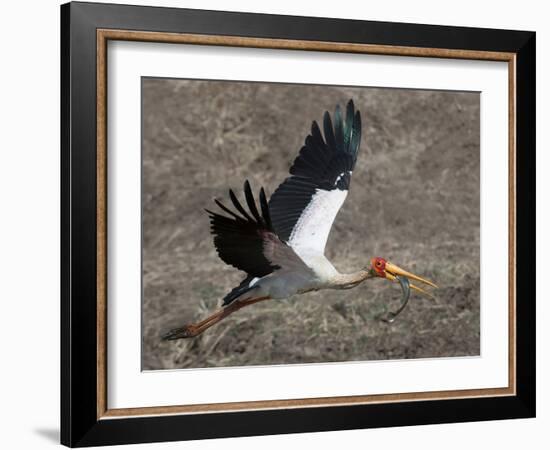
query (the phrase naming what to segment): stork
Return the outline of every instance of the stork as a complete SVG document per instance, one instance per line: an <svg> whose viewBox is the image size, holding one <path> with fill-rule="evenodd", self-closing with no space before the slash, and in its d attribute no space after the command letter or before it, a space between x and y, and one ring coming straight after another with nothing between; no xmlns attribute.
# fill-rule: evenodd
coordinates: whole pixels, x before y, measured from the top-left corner
<svg viewBox="0 0 550 450"><path fill-rule="evenodd" d="M405 306L409 298L411 288L424 294L431 295L421 288L409 282L409 278L436 288L434 283L404 270L380 257L374 257L366 267L354 273L340 273L326 257L324 251L333 222L347 196L361 141L361 117L351 99L346 106L345 119L338 105L334 111L334 125L329 113L325 112L323 119L324 138L316 121L312 122L311 131L290 169L290 174L276 190L268 201L263 186L259 192L259 210L248 179L244 184L245 207L239 200L233 190L229 189L229 197L235 209L231 209L218 200L214 200L223 213L206 210L209 216L214 245L221 261L246 273L246 277L224 297L220 308L202 321L171 330L163 336L164 341L197 336L229 315L242 308L268 299L283 299L321 289L350 289L367 280L379 277L400 283L402 291L402 305L396 312L391 313L386 320L391 322Z"/></svg>

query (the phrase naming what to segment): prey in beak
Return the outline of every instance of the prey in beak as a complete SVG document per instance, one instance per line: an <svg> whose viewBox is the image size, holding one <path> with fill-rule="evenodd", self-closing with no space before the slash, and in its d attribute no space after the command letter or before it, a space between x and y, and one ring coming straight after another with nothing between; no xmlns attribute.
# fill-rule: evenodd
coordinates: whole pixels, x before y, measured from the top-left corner
<svg viewBox="0 0 550 450"><path fill-rule="evenodd" d="M401 285L402 293L401 305L395 312L389 312L383 320L390 323L394 321L397 316L403 311L407 304L410 296L410 290L412 289L433 299L435 298L431 293L410 282L411 279L437 289L437 285L430 281L404 270L380 257L376 257L371 259L371 271L374 276L376 276L387 279L393 282L397 282Z"/></svg>

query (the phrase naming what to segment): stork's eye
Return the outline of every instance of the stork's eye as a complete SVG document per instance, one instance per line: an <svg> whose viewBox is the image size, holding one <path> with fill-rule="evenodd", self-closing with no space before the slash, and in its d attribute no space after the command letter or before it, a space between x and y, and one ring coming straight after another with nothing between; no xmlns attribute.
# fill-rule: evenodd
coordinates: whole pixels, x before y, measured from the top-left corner
<svg viewBox="0 0 550 450"><path fill-rule="evenodd" d="M376 271L379 274L383 273L383 272L385 268L386 261L382 258L378 257L373 257L371 260L371 265L372 269Z"/></svg>

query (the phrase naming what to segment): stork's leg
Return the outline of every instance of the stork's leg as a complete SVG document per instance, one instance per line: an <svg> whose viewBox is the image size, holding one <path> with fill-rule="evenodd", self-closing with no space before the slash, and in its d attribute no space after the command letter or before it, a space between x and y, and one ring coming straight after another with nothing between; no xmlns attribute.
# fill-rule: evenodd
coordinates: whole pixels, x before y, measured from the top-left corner
<svg viewBox="0 0 550 450"><path fill-rule="evenodd" d="M186 325L182 327L174 329L170 331L161 338L164 340L175 340L177 339L194 337L200 334L226 317L242 308L264 300L270 299L269 295L264 297L252 298L240 300L237 300L220 309L203 320L202 321Z"/></svg>

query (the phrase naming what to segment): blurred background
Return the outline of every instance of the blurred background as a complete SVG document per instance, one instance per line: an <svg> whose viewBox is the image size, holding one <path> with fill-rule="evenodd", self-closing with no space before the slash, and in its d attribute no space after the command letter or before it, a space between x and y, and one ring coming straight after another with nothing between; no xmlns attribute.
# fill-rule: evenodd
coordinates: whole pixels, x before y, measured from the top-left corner
<svg viewBox="0 0 550 450"><path fill-rule="evenodd" d="M232 82L159 79L142 79L143 237L142 362L143 370L437 357L479 355L479 93ZM348 291L320 291L282 300L263 302L237 312L194 339L164 342L159 337L170 329L202 318L215 310L223 296L243 278L245 274L224 264L216 254L204 208L217 209L212 199L226 200L229 187L241 193L244 180L249 179L256 192L263 185L268 195L283 181L314 120L321 121L325 109L332 113L336 104L343 106L352 97L363 118L362 143L349 194L331 229L326 254L340 272L352 272L367 265L372 256L381 256L410 271L438 283L435 301L412 293L408 306L392 325L379 320L380 315L399 306L400 288L381 279L369 281Z"/></svg>

